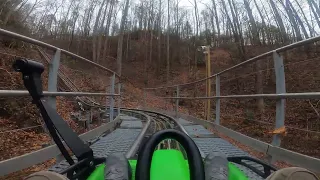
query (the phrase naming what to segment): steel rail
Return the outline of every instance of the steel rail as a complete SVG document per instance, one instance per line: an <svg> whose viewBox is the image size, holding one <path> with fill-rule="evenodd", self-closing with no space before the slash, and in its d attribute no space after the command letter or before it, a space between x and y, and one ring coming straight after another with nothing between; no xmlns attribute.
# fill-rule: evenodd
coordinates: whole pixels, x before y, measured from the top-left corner
<svg viewBox="0 0 320 180"><path fill-rule="evenodd" d="M171 116L170 116L166 114L160 113L155 111L149 110L133 109L130 110L139 111L143 111L145 113L151 113L155 114L160 115L169 119L173 121L174 123L175 124L176 124L179 130L188 135L187 131L184 128L176 119ZM128 108L122 108L120 109L124 109L124 110Z"/></svg>
<svg viewBox="0 0 320 180"><path fill-rule="evenodd" d="M131 147L127 152L126 155L127 158L131 158L136 154L139 149L141 143L148 129L150 128L151 120L150 116L147 115L143 113L134 111L126 110L128 111L136 113L138 113L143 116L147 119L147 122L144 127L139 134L133 145Z"/></svg>
<svg viewBox="0 0 320 180"><path fill-rule="evenodd" d="M219 75L223 74L227 72L245 65L251 63L255 62L263 58L270 56L272 56L274 52L280 53L289 50L305 45L316 42L316 41L320 41L320 36L315 37L311 38L308 39L293 43L289 45L281 47L271 51L264 53L252 58L238 64L226 69L221 71L206 78L201 79L194 81L186 83L179 84L173 85L157 87L145 88L143 89L148 90L152 90L169 88L173 88L178 86L183 87L181 86L186 86L199 83L215 77Z"/></svg>
<svg viewBox="0 0 320 180"><path fill-rule="evenodd" d="M57 47L29 37L6 30L0 28L0 35L6 36L26 42L36 45L41 46L39 47L44 47L51 50L55 50L60 49L62 53L71 57L84 61L93 65L99 68L114 74L118 77L120 77L120 75L110 69L107 68L97 63L91 61L85 58L75 54L63 49Z"/></svg>
<svg viewBox="0 0 320 180"><path fill-rule="evenodd" d="M155 115L151 113L147 113L150 115L148 116L153 116L153 118L155 122L158 126L158 131L165 130L165 129L169 129L172 127L165 125L169 122L166 120L167 119L158 115ZM169 142L171 141L168 140L164 140L163 142L167 143L169 149L171 149L171 146ZM159 144L158 148L159 150L161 146Z"/></svg>
<svg viewBox="0 0 320 180"><path fill-rule="evenodd" d="M55 97L58 96L70 97L81 96L109 96L116 97L121 95L119 94L99 93L79 92L52 92L44 91L43 94L45 96ZM25 96L30 96L29 92L28 91L20 90L0 90L0 97L8 97Z"/></svg>

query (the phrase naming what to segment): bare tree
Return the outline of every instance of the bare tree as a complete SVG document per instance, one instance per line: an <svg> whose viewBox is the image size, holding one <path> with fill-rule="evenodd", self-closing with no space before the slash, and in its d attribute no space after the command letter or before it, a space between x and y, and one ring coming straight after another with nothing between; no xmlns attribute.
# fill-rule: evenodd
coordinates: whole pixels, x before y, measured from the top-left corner
<svg viewBox="0 0 320 180"><path fill-rule="evenodd" d="M93 29L93 35L92 33L93 38L92 47L92 53L93 51L92 60L95 62L99 61L97 59L97 42L98 28L101 16L102 11L105 6L104 5L106 1L107 0L103 0L98 11Z"/></svg>
<svg viewBox="0 0 320 180"><path fill-rule="evenodd" d="M215 0L212 0L212 2L214 13L216 25L218 34L217 39L218 39L217 44L218 47L220 43L219 42L221 33L220 32L219 17L218 18L217 6Z"/></svg>
<svg viewBox="0 0 320 180"><path fill-rule="evenodd" d="M130 0L126 0L126 1L122 16L121 21L119 36L118 42L117 55L117 72L121 77L122 69L122 58L123 54L122 49L123 51L123 45L124 29L126 21L129 8L129 4Z"/></svg>
<svg viewBox="0 0 320 180"><path fill-rule="evenodd" d="M280 29L282 34L283 42L286 43L288 42L288 39L284 24L279 12L277 7L273 0L269 0L270 4L272 8L272 10L274 14L276 21Z"/></svg>
<svg viewBox="0 0 320 180"><path fill-rule="evenodd" d="M162 12L162 0L159 0L158 18L158 63L159 65L161 61L161 35L162 33L161 24L162 20L161 22ZM160 68L159 68L160 66L158 65L157 72L159 72Z"/></svg>
<svg viewBox="0 0 320 180"><path fill-rule="evenodd" d="M309 30L310 36L312 37L314 33L313 30L313 29L310 24L309 21L306 16L301 6L298 2L299 1L295 0L296 3L300 11L300 15L301 13L303 17L305 22L304 22L307 26ZM304 23L300 22L300 26L303 26L303 24ZM296 16L300 17L299 16L299 15L296 11ZM306 38L308 38L307 36Z"/></svg>
<svg viewBox="0 0 320 180"><path fill-rule="evenodd" d="M288 16L289 20L291 24L292 29L293 28L296 35L298 41L301 41L302 39L301 35L300 30L295 19L291 8L288 4L288 1L286 0L286 5L282 2L280 1L278 2L282 5L286 12Z"/></svg>
<svg viewBox="0 0 320 180"><path fill-rule="evenodd" d="M97 49L96 56L97 62L100 62L100 58L102 43L102 38L104 33L103 28L104 28L104 24L107 14L108 5L110 4L109 1L107 1L105 7L105 9L103 14L103 18L100 24L100 28L99 26L98 30L99 28L98 33L99 34L98 37Z"/></svg>
<svg viewBox="0 0 320 180"><path fill-rule="evenodd" d="M70 41L68 46L68 50L70 50L71 47L73 42L75 29L76 27L76 22L77 22L79 17L79 13L80 1L78 1L78 3L75 7L72 13L72 19L71 17L72 27Z"/></svg>
<svg viewBox="0 0 320 180"><path fill-rule="evenodd" d="M115 0L111 0L109 9L107 21L105 27L104 33L105 35L105 39L103 49L103 56L102 54L103 59L106 59L107 54L108 42L108 38L110 30L111 21L112 17L112 15L114 12L114 8L116 4L116 1Z"/></svg>
<svg viewBox="0 0 320 180"><path fill-rule="evenodd" d="M266 43L266 34L267 34L266 30L265 30L267 26L261 11L258 5L256 0L254 0L255 5L258 11L258 13L260 16L262 22L262 26L260 30L263 32L261 32L262 34L262 39L264 46Z"/></svg>
<svg viewBox="0 0 320 180"><path fill-rule="evenodd" d="M36 0L32 7L28 12L27 14L21 22L23 25L27 19L34 10L39 1L40 0Z"/></svg>
<svg viewBox="0 0 320 180"><path fill-rule="evenodd" d="M244 2L245 8L247 12L249 19L251 28L251 32L253 36L253 40L252 43L256 45L260 45L261 44L259 35L258 30L256 24L256 22L253 15L252 10L250 7L250 6L247 0L243 0Z"/></svg>
<svg viewBox="0 0 320 180"><path fill-rule="evenodd" d="M317 7L314 2L313 0L307 0L309 6L311 10L318 25L319 28L320 26L320 15L316 10L317 8L315 7Z"/></svg>
<svg viewBox="0 0 320 180"><path fill-rule="evenodd" d="M170 70L170 4L170 0L168 0L167 3L168 7L167 8L167 53L166 74L166 80L167 84L169 82Z"/></svg>
<svg viewBox="0 0 320 180"><path fill-rule="evenodd" d="M5 25L8 23L9 19L13 13L14 12L15 12L17 8L22 2L18 0L12 0L14 1L10 1L8 7L7 5L8 9L9 9L4 18L3 23Z"/></svg>
<svg viewBox="0 0 320 180"><path fill-rule="evenodd" d="M298 25L299 24L302 31L305 37L305 38L309 38L309 36L304 25L304 24L301 19L299 15L295 9L292 4L289 0L286 0L286 5L290 12L291 12L290 14L294 17L291 19L295 19L297 21L296 26L297 24L297 28L299 28ZM303 38L299 39L302 40L302 39ZM300 36L301 38L301 35Z"/></svg>

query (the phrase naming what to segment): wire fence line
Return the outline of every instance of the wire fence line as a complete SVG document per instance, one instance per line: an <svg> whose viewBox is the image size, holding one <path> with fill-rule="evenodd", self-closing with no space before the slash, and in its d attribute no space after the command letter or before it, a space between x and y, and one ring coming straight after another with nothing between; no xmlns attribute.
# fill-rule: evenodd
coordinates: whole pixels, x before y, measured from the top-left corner
<svg viewBox="0 0 320 180"><path fill-rule="evenodd" d="M4 52L0 52L0 54L8 55L9 56L22 58L27 59L31 59L26 57L21 56L8 53Z"/></svg>
<svg viewBox="0 0 320 180"><path fill-rule="evenodd" d="M239 95L235 95L217 96L213 96L193 97L160 97L158 98L167 99L172 99L177 100L181 99L186 100L200 100L217 99L215 100L224 99L259 99L263 98L272 99L320 99L320 92L308 92L306 93L291 93L271 94L253 94Z"/></svg>
<svg viewBox="0 0 320 180"><path fill-rule="evenodd" d="M222 114L221 118L223 119L224 118L241 119L243 120L256 122L267 125L273 125L274 127L274 123L268 123L270 122L256 120L249 118L240 117L224 116ZM320 134L320 131L311 130L300 128L295 127L291 126L287 126L285 125L286 128L289 129L301 131L305 132L310 133ZM272 128L274 128L273 126Z"/></svg>
<svg viewBox="0 0 320 180"><path fill-rule="evenodd" d="M206 81L207 80L212 78L205 78L192 82L183 84L168 86L161 87L155 88L145 88L145 90L153 90L166 89L173 88L179 86L180 88L180 90L188 88L185 86L193 84L197 84L201 82L205 83ZM235 78L230 78L225 80L221 80L220 82L221 84L224 83L232 81L239 79L245 78L249 76L256 75L254 74L262 73L266 71L274 70L275 68L273 67L271 68L269 68L257 71L247 74L246 75L238 76ZM320 57L314 57L316 58L311 58L301 61L289 63L288 64L284 64L284 67L286 67L302 63L306 63L314 61L320 59ZM211 85L216 85L215 81L214 79L211 83Z"/></svg>
<svg viewBox="0 0 320 180"><path fill-rule="evenodd" d="M171 88L179 86L179 87L186 86L193 84L197 84L197 83L205 81L209 79L211 79L217 76L220 76L225 73L243 66L257 61L260 60L264 60L261 58L270 57L271 55L271 58L273 54L277 54L290 50L319 41L320 40L320 36L316 36L318 37L315 37L307 39L284 46L270 51L259 55L247 60L237 64L231 67L225 69L208 77L190 82L185 83L181 84L172 85L157 87L143 88L146 90L153 90L160 89Z"/></svg>
<svg viewBox="0 0 320 180"><path fill-rule="evenodd" d="M37 126L32 126L23 128L19 128L5 131L0 131L0 134L8 133L20 131L31 129L38 128L39 127L43 127L43 125L35 125Z"/></svg>
<svg viewBox="0 0 320 180"><path fill-rule="evenodd" d="M241 76L237 76L236 78L232 78L221 81L219 82L222 83L228 82L243 78L253 75L267 71L273 70L276 68L272 67L274 68L269 68L253 72L252 73ZM311 61L319 60L320 58L320 57L315 57L317 58L313 58L307 59L303 61L294 62L286 64L284 64L284 67L290 66L302 63L313 62Z"/></svg>

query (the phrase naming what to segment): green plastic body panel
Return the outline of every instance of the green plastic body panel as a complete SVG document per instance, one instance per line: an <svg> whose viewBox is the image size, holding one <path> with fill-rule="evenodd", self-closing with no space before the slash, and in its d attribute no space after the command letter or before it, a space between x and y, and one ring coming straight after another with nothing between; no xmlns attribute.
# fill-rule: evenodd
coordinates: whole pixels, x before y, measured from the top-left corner
<svg viewBox="0 0 320 180"><path fill-rule="evenodd" d="M248 180L247 176L239 169L233 164L229 162L228 164L228 168L229 172L228 180Z"/></svg>
<svg viewBox="0 0 320 180"><path fill-rule="evenodd" d="M188 164L185 160L182 153L180 151L176 150L158 150L154 152L152 159L150 174L150 179L153 180L189 180L190 178Z"/></svg>
<svg viewBox="0 0 320 180"><path fill-rule="evenodd" d="M129 160L129 163L131 167L131 171L132 175L131 180L135 180L135 174L136 168L137 160Z"/></svg>
<svg viewBox="0 0 320 180"><path fill-rule="evenodd" d="M104 172L105 166L105 164L100 164L102 165L97 166L94 172L92 173L91 174L87 179L88 180L105 180Z"/></svg>
<svg viewBox="0 0 320 180"><path fill-rule="evenodd" d="M183 155L180 151L174 150L156 150L153 155L150 172L150 179L153 180L189 180L190 178L189 168L188 161L184 159ZM245 174L240 170L233 164L229 162L228 166L229 170L229 175L228 180L248 180ZM87 180L104 180L104 172L105 164L97 166L95 171L91 174ZM132 175L131 180L135 180L135 175L137 160L129 160L129 165L130 163Z"/></svg>

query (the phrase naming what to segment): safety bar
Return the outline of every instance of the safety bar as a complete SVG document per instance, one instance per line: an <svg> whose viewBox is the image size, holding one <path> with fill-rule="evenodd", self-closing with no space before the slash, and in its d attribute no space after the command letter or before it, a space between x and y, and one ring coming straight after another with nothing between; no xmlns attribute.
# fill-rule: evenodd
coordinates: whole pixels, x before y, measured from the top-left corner
<svg viewBox="0 0 320 180"><path fill-rule="evenodd" d="M120 77L117 73L97 63L91 61L85 58L75 54L63 49L61 49L57 47L43 42L26 36L12 32L5 30L0 28L0 35L4 35L15 39L19 39L19 40L43 47L52 50L61 50L62 54L63 52L64 54L77 59L82 60L95 66L99 68L114 74L118 77Z"/></svg>
<svg viewBox="0 0 320 180"><path fill-rule="evenodd" d="M261 94L243 95L236 95L220 96L202 97L162 97L160 98L167 99L175 99L194 100L198 100L217 99L249 99L247 98L256 99L264 98L273 99L320 99L320 92L311 92L307 93L293 93L275 94Z"/></svg>
<svg viewBox="0 0 320 180"><path fill-rule="evenodd" d="M131 158L136 154L147 131L148 130L151 123L151 119L150 116L147 115L141 112L126 110L125 110L126 112L133 113L137 113L146 118L146 123L144 127L139 134L133 145L131 147L126 154L127 159L128 158Z"/></svg>

